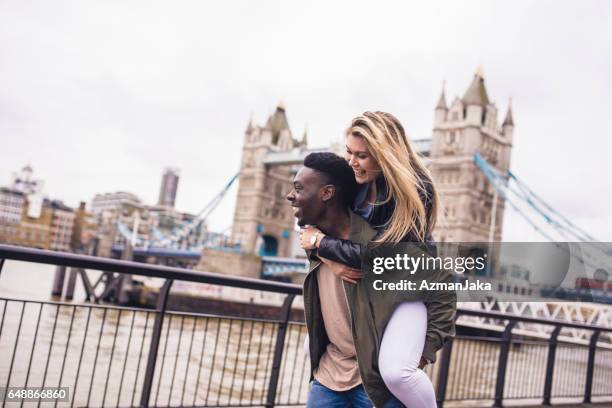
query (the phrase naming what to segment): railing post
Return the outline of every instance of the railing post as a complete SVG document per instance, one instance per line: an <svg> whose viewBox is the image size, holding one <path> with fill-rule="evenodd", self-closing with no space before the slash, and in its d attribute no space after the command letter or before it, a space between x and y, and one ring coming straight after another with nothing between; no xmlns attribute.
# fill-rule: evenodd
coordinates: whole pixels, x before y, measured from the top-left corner
<svg viewBox="0 0 612 408"><path fill-rule="evenodd" d="M590 341L589 347L589 351L585 389L584 403L591 403L592 390L593 378L595 362L595 354L597 346L597 342L601 331L596 330L592 335Z"/></svg>
<svg viewBox="0 0 612 408"><path fill-rule="evenodd" d="M86 297L85 301L92 301L98 303L98 301L95 294L94 288L91 283L89 279L85 270L85 269L81 268L77 268L77 270L81 278L81 280L85 289Z"/></svg>
<svg viewBox="0 0 612 408"><path fill-rule="evenodd" d="M66 266L57 265L52 288L52 296L62 297L63 289L65 278Z"/></svg>
<svg viewBox="0 0 612 408"><path fill-rule="evenodd" d="M77 277L77 272L76 268L70 268L70 271L67 285L66 289L65 298L67 300L73 300L76 283Z"/></svg>
<svg viewBox="0 0 612 408"><path fill-rule="evenodd" d="M147 408L149 404L150 395L152 387L158 350L167 303L168 295L173 282L172 278L165 281L165 282L158 295L156 307L156 315L151 339L146 369L143 384L141 398L140 407Z"/></svg>
<svg viewBox="0 0 612 408"><path fill-rule="evenodd" d="M268 387L267 398L265 406L267 408L273 408L275 403L278 382L282 360L282 356L291 308L292 303L296 295L291 294L286 296L282 305L280 312L279 328L277 334L275 349L270 379Z"/></svg>
<svg viewBox="0 0 612 408"><path fill-rule="evenodd" d="M123 274L118 278L117 287L117 292L116 296L118 305L125 305L129 303L130 299L129 294L132 289L133 285L133 280L131 274Z"/></svg>
<svg viewBox="0 0 612 408"><path fill-rule="evenodd" d="M444 346L442 350L442 354L440 362L440 368L439 368L437 385L436 394L437 408L442 408L446 397L446 391L447 387L449 370L450 366L450 360L452 351L453 343L453 338L450 338Z"/></svg>
<svg viewBox="0 0 612 408"><path fill-rule="evenodd" d="M506 371L512 336L512 330L516 323L516 320L511 320L507 324L503 333L500 345L500 351L496 381L495 398L493 407L502 407L503 398L505 383Z"/></svg>
<svg viewBox="0 0 612 408"><path fill-rule="evenodd" d="M549 340L549 346L545 379L543 402L543 405L551 405L551 399L553 379L554 372L554 368L558 338L562 326L557 325L553 331Z"/></svg>

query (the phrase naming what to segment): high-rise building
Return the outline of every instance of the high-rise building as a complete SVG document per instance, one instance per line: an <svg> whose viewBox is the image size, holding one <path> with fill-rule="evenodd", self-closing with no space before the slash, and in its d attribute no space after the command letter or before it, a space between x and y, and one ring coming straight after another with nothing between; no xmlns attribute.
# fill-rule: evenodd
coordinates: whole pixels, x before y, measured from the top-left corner
<svg viewBox="0 0 612 408"><path fill-rule="evenodd" d="M166 168L163 175L159 194L158 205L163 206L174 207L178 187L179 177L179 170L176 168Z"/></svg>

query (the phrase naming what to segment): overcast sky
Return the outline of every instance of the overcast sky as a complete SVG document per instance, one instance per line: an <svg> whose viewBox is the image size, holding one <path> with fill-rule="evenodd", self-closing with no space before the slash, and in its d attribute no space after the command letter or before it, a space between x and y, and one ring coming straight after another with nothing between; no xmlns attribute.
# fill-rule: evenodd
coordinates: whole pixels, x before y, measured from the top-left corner
<svg viewBox="0 0 612 408"><path fill-rule="evenodd" d="M307 126L311 146L325 146L340 138L351 117L365 110L386 110L400 117L412 138L430 138L435 105L445 79L448 100L464 93L477 67L482 65L490 98L498 105L502 121L511 96L516 127L511 169L561 212L601 240L612 241L610 154L612 150L612 1L558 1L340 2L254 1L182 2L132 1L76 2L4 0L0 4L0 185L9 185L11 174L29 163L46 183L45 193L75 206L99 193L121 190L137 193L146 203L156 203L163 167L172 165L182 169L177 204L181 211L198 212L238 169L244 132L250 117L262 125L280 100L284 102L294 135L300 136ZM512 210L507 210L504 239L516 241L538 237ZM235 189L215 212L211 226L219 231L231 225Z"/></svg>

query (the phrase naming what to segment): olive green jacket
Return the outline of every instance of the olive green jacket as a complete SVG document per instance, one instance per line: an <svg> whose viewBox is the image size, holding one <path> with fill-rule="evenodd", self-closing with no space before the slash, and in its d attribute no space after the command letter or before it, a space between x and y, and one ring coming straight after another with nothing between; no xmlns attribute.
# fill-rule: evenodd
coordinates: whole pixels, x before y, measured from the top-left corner
<svg viewBox="0 0 612 408"><path fill-rule="evenodd" d="M351 324L353 340L355 345L361 379L365 390L376 407L382 407L392 395L385 385L378 369L378 356L384 330L396 306L402 302L421 300L425 302L428 312L428 325L423 353L423 357L434 363L436 354L448 338L455 335L456 292L452 291L425 292L426 299L420 298L412 291L377 291L373 289L373 281L381 277L370 272L355 285L342 281L351 315ZM316 251L307 251L310 263L309 271L304 281L303 292L305 317L309 338L309 350L311 366L310 382L314 379L314 371L329 342L325 329L321 309L316 271L322 262L316 257ZM351 212L351 228L349 240L366 245L377 233L363 218ZM444 271L439 271L438 281L452 279L443 275Z"/></svg>

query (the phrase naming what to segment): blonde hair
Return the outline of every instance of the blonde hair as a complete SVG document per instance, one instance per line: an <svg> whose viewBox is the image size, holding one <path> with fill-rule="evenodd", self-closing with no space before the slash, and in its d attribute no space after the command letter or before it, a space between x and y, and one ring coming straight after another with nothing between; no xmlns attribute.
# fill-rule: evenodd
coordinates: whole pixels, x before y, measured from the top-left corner
<svg viewBox="0 0 612 408"><path fill-rule="evenodd" d="M389 113L368 111L353 119L351 125L347 130L347 134L363 138L367 144L369 152L380 166L388 188L387 196L384 201L375 203L379 205L394 200L395 208L391 217L387 222L385 231L375 242L391 242L396 243L409 233L412 233L423 243L434 229L436 223L439 200L430 172L425 166L406 136L404 129L399 120ZM429 218L419 192L428 197L431 207ZM429 192L425 185L427 182L431 185Z"/></svg>

